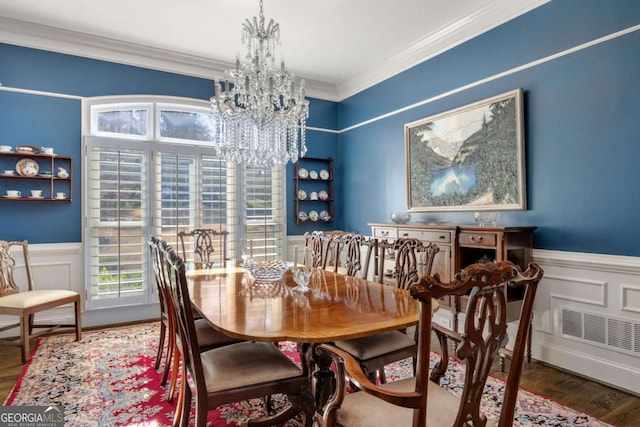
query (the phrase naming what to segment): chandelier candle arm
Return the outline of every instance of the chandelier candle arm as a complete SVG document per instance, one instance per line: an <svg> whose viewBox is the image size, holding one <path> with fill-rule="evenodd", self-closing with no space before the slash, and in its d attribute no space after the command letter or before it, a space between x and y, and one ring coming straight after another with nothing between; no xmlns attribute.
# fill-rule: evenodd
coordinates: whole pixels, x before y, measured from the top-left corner
<svg viewBox="0 0 640 427"><path fill-rule="evenodd" d="M225 70L225 80L214 81L214 94L211 100L211 106L216 120L217 130L214 144L217 155L228 161L252 166L273 167L296 161L306 153L306 122L309 112L309 103L305 97L304 80L301 80L298 94L295 89L295 76L287 71L284 60L280 59L280 68L276 67L276 47L281 44L279 25L271 18L266 28L263 10L263 1L259 3L260 11L259 18L246 19L242 26L242 41L248 51L243 60L237 56L234 70Z"/></svg>

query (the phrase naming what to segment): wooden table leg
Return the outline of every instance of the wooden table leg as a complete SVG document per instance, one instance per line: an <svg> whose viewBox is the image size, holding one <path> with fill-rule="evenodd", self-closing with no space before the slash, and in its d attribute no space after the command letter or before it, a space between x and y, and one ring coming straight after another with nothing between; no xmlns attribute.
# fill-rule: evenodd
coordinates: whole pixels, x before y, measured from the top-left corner
<svg viewBox="0 0 640 427"><path fill-rule="evenodd" d="M335 375L331 368L332 359L328 356L319 356L315 351L317 344L303 343L298 343L298 350L300 354L304 372L305 370L309 376L309 381L314 398L316 410L321 410L329 398L334 392L336 385Z"/></svg>

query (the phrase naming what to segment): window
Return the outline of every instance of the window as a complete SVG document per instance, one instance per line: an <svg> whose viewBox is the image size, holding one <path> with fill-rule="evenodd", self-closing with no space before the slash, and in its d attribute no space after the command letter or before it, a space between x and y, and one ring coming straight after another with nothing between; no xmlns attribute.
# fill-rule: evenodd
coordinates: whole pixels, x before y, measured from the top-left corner
<svg viewBox="0 0 640 427"><path fill-rule="evenodd" d="M84 208L86 213L87 269L87 304L92 308L149 303L155 298L149 263L147 241L151 235L161 236L179 250L177 232L197 228L211 228L229 231L225 259L233 263L243 253L252 253L258 259L274 259L283 257L285 231L284 168L269 170L234 165L217 158L210 144L215 135L215 119L204 102L182 100L178 103L159 98L107 103L104 98L86 101L84 109L88 122L84 125L91 133L85 136L86 151Z"/></svg>

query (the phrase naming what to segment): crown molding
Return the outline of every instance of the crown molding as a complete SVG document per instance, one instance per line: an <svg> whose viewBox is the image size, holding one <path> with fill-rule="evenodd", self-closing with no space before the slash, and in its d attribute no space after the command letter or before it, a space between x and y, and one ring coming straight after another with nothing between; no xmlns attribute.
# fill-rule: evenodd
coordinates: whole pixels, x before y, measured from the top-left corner
<svg viewBox="0 0 640 427"><path fill-rule="evenodd" d="M0 17L0 42L32 48L140 67L209 79L223 78L224 70L233 68L234 64L202 57L125 42L107 38L99 37L49 26L2 17ZM305 79L305 88L308 96L316 98L337 101L337 85L311 79Z"/></svg>
<svg viewBox="0 0 640 427"><path fill-rule="evenodd" d="M509 0L495 0L490 2L482 8L462 18L457 21L439 29L417 41L407 48L364 73L338 85L338 99L343 100L351 96L450 49L550 1L551 0L529 0L525 2L513 2Z"/></svg>
<svg viewBox="0 0 640 427"><path fill-rule="evenodd" d="M0 17L0 42L112 62L209 79L217 79L223 76L224 70L232 68L234 64L203 57L126 42L4 17ZM528 0L516 2L509 0L493 0L482 8L447 26L439 29L417 41L407 48L376 66L353 78L338 84L313 79L305 78L307 96L332 101L340 101L418 64L551 0Z"/></svg>

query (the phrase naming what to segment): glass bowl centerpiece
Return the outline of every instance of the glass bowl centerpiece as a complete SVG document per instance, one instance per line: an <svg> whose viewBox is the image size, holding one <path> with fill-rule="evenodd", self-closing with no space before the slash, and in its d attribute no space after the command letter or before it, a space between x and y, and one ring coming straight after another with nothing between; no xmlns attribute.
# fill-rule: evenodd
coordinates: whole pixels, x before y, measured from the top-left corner
<svg viewBox="0 0 640 427"><path fill-rule="evenodd" d="M257 282L276 282L281 280L285 272L293 266L293 263L278 260L274 261L264 261L256 262L253 258L244 256L242 265L245 271L249 272Z"/></svg>
<svg viewBox="0 0 640 427"><path fill-rule="evenodd" d="M411 214L407 212L395 212L390 215L392 221L397 224L405 224L409 222L411 218Z"/></svg>
<svg viewBox="0 0 640 427"><path fill-rule="evenodd" d="M490 211L480 211L474 213L474 219L479 226L495 226L497 221L499 218L499 213Z"/></svg>

